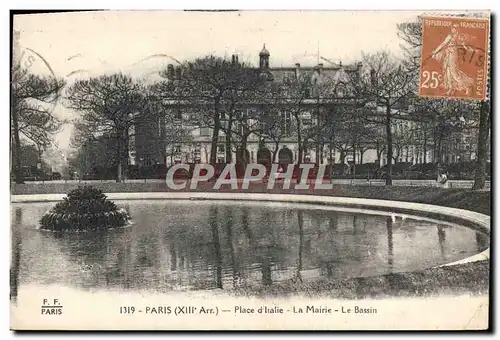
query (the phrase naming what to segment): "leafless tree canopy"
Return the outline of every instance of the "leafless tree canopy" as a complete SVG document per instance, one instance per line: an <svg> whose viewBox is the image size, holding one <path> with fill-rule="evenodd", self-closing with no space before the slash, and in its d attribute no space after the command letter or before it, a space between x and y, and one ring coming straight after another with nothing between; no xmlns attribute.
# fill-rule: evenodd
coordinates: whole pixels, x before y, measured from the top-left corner
<svg viewBox="0 0 500 340"><path fill-rule="evenodd" d="M112 74L78 81L68 89L66 95L68 106L82 115L75 124L77 132L74 142L81 143L88 139L96 138L105 134L116 139L118 166L117 180L122 181L122 167L128 153L129 130L135 124L138 114L144 112L149 102L148 94L144 85L137 83L129 76L122 74Z"/></svg>

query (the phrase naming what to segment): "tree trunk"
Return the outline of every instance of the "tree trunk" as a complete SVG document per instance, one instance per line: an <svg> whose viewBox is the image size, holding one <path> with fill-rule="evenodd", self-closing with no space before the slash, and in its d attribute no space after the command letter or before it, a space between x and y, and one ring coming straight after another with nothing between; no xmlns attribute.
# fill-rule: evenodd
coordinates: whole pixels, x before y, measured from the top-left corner
<svg viewBox="0 0 500 340"><path fill-rule="evenodd" d="M246 170L247 163L248 165L247 152L247 140L249 136L250 135L246 134L242 136L242 138L240 147L239 158L239 163L242 164L244 170L245 168Z"/></svg>
<svg viewBox="0 0 500 340"><path fill-rule="evenodd" d="M378 168L382 167L381 166L381 158L382 150L381 150L379 142L377 140L376 145L376 152L377 156Z"/></svg>
<svg viewBox="0 0 500 340"><path fill-rule="evenodd" d="M393 155L392 158L394 160L394 164L397 164L398 163L398 159L401 153L401 151L400 147L397 146L393 148L393 153L395 149L395 151L397 151L396 155Z"/></svg>
<svg viewBox="0 0 500 340"><path fill-rule="evenodd" d="M387 167L386 186L392 186L392 151L393 147L392 142L391 117L391 108L389 104L386 104L386 128L387 150Z"/></svg>
<svg viewBox="0 0 500 340"><path fill-rule="evenodd" d="M116 182L121 182L122 180L122 170L123 172L122 165L123 158L122 155L122 148L121 143L122 145L121 136L122 138L121 133L118 133L117 142L117 167Z"/></svg>
<svg viewBox="0 0 500 340"><path fill-rule="evenodd" d="M317 119L316 126L316 141L315 150L316 156L315 165L318 166L321 164L320 160L321 156L320 139L320 126L319 107L318 109Z"/></svg>
<svg viewBox="0 0 500 340"><path fill-rule="evenodd" d="M333 164L334 160L333 159L333 144L330 140L329 147L329 163L332 164Z"/></svg>
<svg viewBox="0 0 500 340"><path fill-rule="evenodd" d="M124 149L122 153L122 157L123 161L122 160L123 168L123 174L122 179L128 179L129 175L129 160L128 162L129 154L129 132L127 128L124 133Z"/></svg>
<svg viewBox="0 0 500 340"><path fill-rule="evenodd" d="M365 153L367 149L359 148L360 152L359 164L363 164L363 159L364 151Z"/></svg>
<svg viewBox="0 0 500 340"><path fill-rule="evenodd" d="M437 149L437 163L442 163L442 138L441 136L438 140Z"/></svg>
<svg viewBox="0 0 500 340"><path fill-rule="evenodd" d="M334 164L333 155L333 144L332 140L330 140L329 149L329 162L330 170L329 174L330 176L330 180L332 179L333 175L333 162Z"/></svg>
<svg viewBox="0 0 500 340"><path fill-rule="evenodd" d="M272 163L276 163L276 159L278 154L279 148L279 142L275 142L275 147L272 153Z"/></svg>
<svg viewBox="0 0 500 340"><path fill-rule="evenodd" d="M427 163L427 134L424 130L424 134L423 151L423 162L424 164Z"/></svg>
<svg viewBox="0 0 500 340"><path fill-rule="evenodd" d="M15 180L17 184L23 184L24 182L21 173L21 147L19 134L18 113L14 105L11 110L13 130L14 136L14 168Z"/></svg>
<svg viewBox="0 0 500 340"><path fill-rule="evenodd" d="M219 139L220 123L220 113L219 111L220 97L216 97L215 100L214 106L214 110L215 110L213 118L214 118L214 124L212 134L211 146L210 157L210 164L214 166L217 162L217 148Z"/></svg>
<svg viewBox="0 0 500 340"><path fill-rule="evenodd" d="M218 112L214 114L214 126L213 130L211 143L210 158L210 164L214 166L217 162L217 148L219 139L220 123L220 116Z"/></svg>
<svg viewBox="0 0 500 340"><path fill-rule="evenodd" d="M475 169L475 175L473 189L477 190L480 189L484 189L485 185L486 175L486 167L489 133L489 118L490 114L489 105L484 101L482 101L480 107L480 113L479 132L478 141L476 162Z"/></svg>
<svg viewBox="0 0 500 340"><path fill-rule="evenodd" d="M353 161L352 172L353 178L355 178L356 162L356 146L354 142L352 146L353 157Z"/></svg>
<svg viewBox="0 0 500 340"><path fill-rule="evenodd" d="M378 168L381 168L382 164L382 162L381 158L384 150L383 149L379 149L381 150L377 152L378 162Z"/></svg>
<svg viewBox="0 0 500 340"><path fill-rule="evenodd" d="M340 150L340 162L341 164L345 164L345 161L346 155L344 150Z"/></svg>
<svg viewBox="0 0 500 340"><path fill-rule="evenodd" d="M295 118L297 122L297 134L298 152L298 158L297 163L300 164L303 162L303 148L301 130L301 126L299 117L296 116Z"/></svg>
<svg viewBox="0 0 500 340"><path fill-rule="evenodd" d="M231 114L228 121L228 125L226 131L225 142L226 162L228 164L232 162L232 150L231 146L232 142L231 143L232 133L232 116Z"/></svg>

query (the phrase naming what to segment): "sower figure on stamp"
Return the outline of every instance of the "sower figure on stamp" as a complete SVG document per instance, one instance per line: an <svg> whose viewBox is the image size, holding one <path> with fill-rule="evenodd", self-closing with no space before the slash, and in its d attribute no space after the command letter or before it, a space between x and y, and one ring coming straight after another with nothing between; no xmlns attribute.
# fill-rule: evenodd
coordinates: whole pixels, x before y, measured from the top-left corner
<svg viewBox="0 0 500 340"><path fill-rule="evenodd" d="M446 95L450 95L455 91L464 91L467 95L472 91L473 79L459 68L459 49L473 50L471 47L466 45L467 35L458 33L458 25L454 24L451 28L451 32L446 36L444 40L432 53L432 57L442 63L444 83L443 85L446 91Z"/></svg>

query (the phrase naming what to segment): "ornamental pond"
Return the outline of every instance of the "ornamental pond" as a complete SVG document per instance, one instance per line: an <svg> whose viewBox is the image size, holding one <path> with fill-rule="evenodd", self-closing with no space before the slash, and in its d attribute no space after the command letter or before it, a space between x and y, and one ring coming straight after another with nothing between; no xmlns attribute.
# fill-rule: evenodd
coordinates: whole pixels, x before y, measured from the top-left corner
<svg viewBox="0 0 500 340"><path fill-rule="evenodd" d="M489 245L489 236L471 228L409 215L400 215L377 211L294 203L202 200L134 200L136 201L114 201L129 212L133 222L131 226L120 230L75 233L42 231L38 229L40 217L55 203L16 203L11 205L12 227L12 251L11 282L16 294L26 285L48 285L96 291L106 291L111 289L162 292L219 289L227 290L286 282L304 282L318 280L332 280L380 275L398 272L419 270L463 259L487 249Z"/></svg>

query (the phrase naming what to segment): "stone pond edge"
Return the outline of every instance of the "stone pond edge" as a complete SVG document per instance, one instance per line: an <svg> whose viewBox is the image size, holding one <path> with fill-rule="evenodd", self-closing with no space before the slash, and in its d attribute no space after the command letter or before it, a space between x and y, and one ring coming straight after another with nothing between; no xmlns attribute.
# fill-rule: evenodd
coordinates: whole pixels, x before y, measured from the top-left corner
<svg viewBox="0 0 500 340"><path fill-rule="evenodd" d="M399 201L344 197L339 197L315 195L287 194L243 193L201 192L142 192L140 193L106 193L107 198L113 200L145 200L162 199L203 200L260 201L297 203L362 208L400 212L411 214L428 216L430 215L442 220L451 219L460 223L464 223L486 234L490 235L491 218L487 215L467 210L427 204ZM29 195L11 195L11 203L57 202L62 200L66 194L31 194ZM482 252L463 259L439 266L440 267L462 264L490 259L490 247Z"/></svg>

